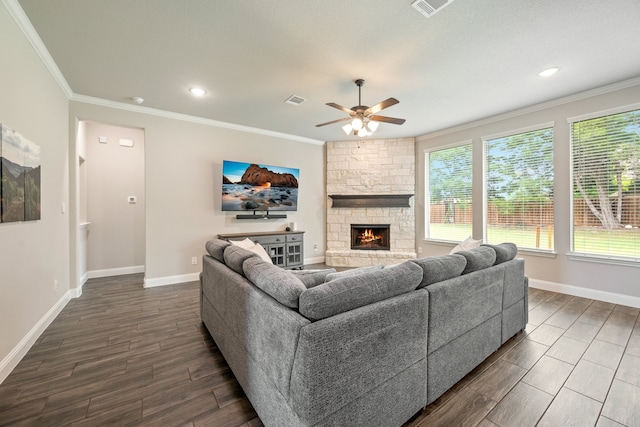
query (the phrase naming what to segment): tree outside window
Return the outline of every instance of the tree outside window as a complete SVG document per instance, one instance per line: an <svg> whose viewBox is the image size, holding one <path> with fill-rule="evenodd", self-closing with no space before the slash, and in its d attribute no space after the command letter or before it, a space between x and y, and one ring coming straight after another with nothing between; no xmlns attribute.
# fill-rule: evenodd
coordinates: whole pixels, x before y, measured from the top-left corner
<svg viewBox="0 0 640 427"><path fill-rule="evenodd" d="M640 186L638 181L640 173L640 109L621 113L571 122L573 201L573 252L608 257L618 257L640 259Z"/></svg>

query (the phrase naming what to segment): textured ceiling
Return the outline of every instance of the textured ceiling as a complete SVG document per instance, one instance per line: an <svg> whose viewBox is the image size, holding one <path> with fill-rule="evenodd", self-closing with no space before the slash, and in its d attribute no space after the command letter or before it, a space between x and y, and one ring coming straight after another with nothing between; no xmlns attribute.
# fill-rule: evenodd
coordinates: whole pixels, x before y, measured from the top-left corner
<svg viewBox="0 0 640 427"><path fill-rule="evenodd" d="M350 108L358 103L358 92L353 80L363 77L362 103L370 106L392 96L401 102L379 114L407 119L405 125L382 124L374 136L384 138L416 136L631 78L640 77L640 0L595 1L589 0L457 0L428 19L410 7L411 0L327 0L317 1L295 0L54 0L17 0L74 93L132 105L134 96L143 97L147 107L324 141L345 139L339 124L316 128L315 124L343 117L343 113L324 104L331 101ZM553 65L562 69L552 78L539 78L536 73ZM194 98L187 92L191 86L201 86L209 92L204 98ZM308 99L298 107L283 103L289 96L294 94Z"/></svg>

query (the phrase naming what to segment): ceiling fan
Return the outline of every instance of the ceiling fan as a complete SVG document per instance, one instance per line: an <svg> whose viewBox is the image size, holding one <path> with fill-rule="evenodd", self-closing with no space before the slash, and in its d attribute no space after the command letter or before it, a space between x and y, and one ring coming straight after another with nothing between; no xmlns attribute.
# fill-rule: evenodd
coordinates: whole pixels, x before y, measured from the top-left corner
<svg viewBox="0 0 640 427"><path fill-rule="evenodd" d="M354 83L358 86L359 96L358 105L350 109L335 103L327 103L327 105L347 113L350 117L339 119L315 125L318 127L345 121L350 121L352 122L342 127L348 135L352 134L360 136L369 136L376 130L380 122L402 125L406 119L402 119L377 115L379 111L399 103L397 99L393 98L389 98L371 107L362 105L361 98L361 88L364 83L364 79L357 79Z"/></svg>

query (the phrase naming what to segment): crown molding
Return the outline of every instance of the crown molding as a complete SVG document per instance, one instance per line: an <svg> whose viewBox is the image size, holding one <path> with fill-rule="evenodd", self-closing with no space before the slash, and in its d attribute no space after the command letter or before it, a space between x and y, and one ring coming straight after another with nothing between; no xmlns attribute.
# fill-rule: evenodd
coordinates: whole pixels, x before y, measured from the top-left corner
<svg viewBox="0 0 640 427"><path fill-rule="evenodd" d="M73 93L66 80L33 26L19 4L17 0L1 0L3 4L22 32L27 40L36 52L53 78L66 96L67 98L71 97Z"/></svg>
<svg viewBox="0 0 640 427"><path fill-rule="evenodd" d="M635 86L640 85L640 76L588 90L549 101L515 110L505 113L478 120L452 127L436 131L416 137L416 143L445 135L468 129L493 123L504 120L521 116L554 107L613 92Z"/></svg>
<svg viewBox="0 0 640 427"><path fill-rule="evenodd" d="M113 101L100 98L77 94L73 94L69 99L73 101L100 106L166 118L210 126L234 130L237 131L263 135L273 137L317 145L324 145L324 141L283 133L257 128L225 122L163 110L120 102Z"/></svg>
<svg viewBox="0 0 640 427"><path fill-rule="evenodd" d="M172 112L119 102L111 101L99 98L76 94L72 90L68 83L17 0L0 0L37 54L55 81L69 100L134 112L166 118L239 131L317 145L324 145L324 141L246 126Z"/></svg>

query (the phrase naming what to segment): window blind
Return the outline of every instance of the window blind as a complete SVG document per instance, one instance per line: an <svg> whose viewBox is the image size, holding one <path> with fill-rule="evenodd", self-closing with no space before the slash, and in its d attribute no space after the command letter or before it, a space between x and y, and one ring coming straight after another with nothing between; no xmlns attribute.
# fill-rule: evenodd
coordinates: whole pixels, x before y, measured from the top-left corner
<svg viewBox="0 0 640 427"><path fill-rule="evenodd" d="M427 152L428 184L428 190L427 237L432 239L454 241L463 241L472 234L472 146L470 142L458 146Z"/></svg>
<svg viewBox="0 0 640 427"><path fill-rule="evenodd" d="M485 140L485 234L487 243L496 244L504 242L512 242L522 248L551 251L554 247L553 235L554 225L553 181L554 177L553 158L553 127L546 127Z"/></svg>
<svg viewBox="0 0 640 427"><path fill-rule="evenodd" d="M573 229L572 250L576 253L595 255L603 257L629 259L640 261L640 162L640 109L571 122L572 180L573 185L572 200Z"/></svg>

